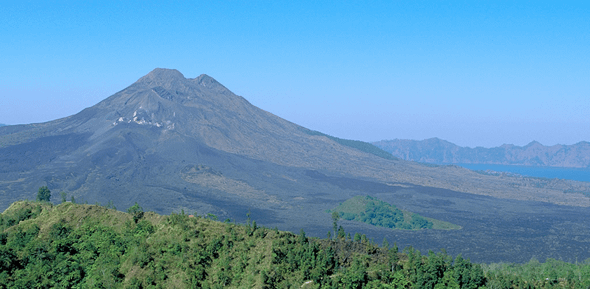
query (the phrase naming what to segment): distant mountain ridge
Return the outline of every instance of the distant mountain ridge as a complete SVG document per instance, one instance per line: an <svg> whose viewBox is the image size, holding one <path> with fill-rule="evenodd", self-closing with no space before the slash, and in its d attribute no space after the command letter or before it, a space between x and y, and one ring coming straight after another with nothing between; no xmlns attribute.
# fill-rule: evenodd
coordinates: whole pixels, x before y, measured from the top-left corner
<svg viewBox="0 0 590 289"><path fill-rule="evenodd" d="M474 148L462 147L438 138L432 138L421 141L398 139L373 142L374 145L401 159L427 163L448 164L458 163L473 164L487 164L510 165L564 167L581 168L590 168L590 143L585 141L580 142L573 145L561 145L545 146L536 141L531 142L525 146L517 146L510 144L505 144L499 147L489 148L478 147Z"/></svg>

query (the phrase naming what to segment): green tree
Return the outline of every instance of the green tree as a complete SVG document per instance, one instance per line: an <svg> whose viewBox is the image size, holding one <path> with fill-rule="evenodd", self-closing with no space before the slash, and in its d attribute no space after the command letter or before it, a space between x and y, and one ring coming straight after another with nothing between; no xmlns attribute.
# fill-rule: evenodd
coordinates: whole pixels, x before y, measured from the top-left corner
<svg viewBox="0 0 590 289"><path fill-rule="evenodd" d="M359 233L355 233L353 241L355 242L359 242L360 244L361 240L361 235Z"/></svg>
<svg viewBox="0 0 590 289"><path fill-rule="evenodd" d="M388 250L388 263L391 268L391 272L394 272L397 266L399 259L398 253L399 251L397 244L398 243L394 243L394 246Z"/></svg>
<svg viewBox="0 0 590 289"><path fill-rule="evenodd" d="M207 217L212 220L217 221L218 219L219 218L215 215L211 213L207 213Z"/></svg>
<svg viewBox="0 0 590 289"><path fill-rule="evenodd" d="M305 244L309 241L308 240L305 233L303 229L300 229L300 234L299 232L298 240L300 244Z"/></svg>
<svg viewBox="0 0 590 289"><path fill-rule="evenodd" d="M335 238L338 234L338 228L337 223L340 217L340 214L338 212L334 211L331 216L332 216L334 232L334 234Z"/></svg>
<svg viewBox="0 0 590 289"><path fill-rule="evenodd" d="M139 223L138 222L143 216L144 215L143 208L138 205L136 201L135 204L129 208L128 209L127 211L128 213L133 215L133 219L135 223Z"/></svg>
<svg viewBox="0 0 590 289"><path fill-rule="evenodd" d="M382 242L382 247L386 249L389 249L389 244L387 239L386 238L385 236Z"/></svg>
<svg viewBox="0 0 590 289"><path fill-rule="evenodd" d="M348 288L363 288L368 281L367 266L363 257L359 257L353 259L351 266L347 269L342 279L343 287Z"/></svg>
<svg viewBox="0 0 590 289"><path fill-rule="evenodd" d="M345 231L342 226L339 226L337 236L340 239L345 239L346 235Z"/></svg>
<svg viewBox="0 0 590 289"><path fill-rule="evenodd" d="M61 199L61 203L65 203L66 201L66 193L62 191L63 192L60 192Z"/></svg>
<svg viewBox="0 0 590 289"><path fill-rule="evenodd" d="M50 201L51 193L47 186L43 186L39 188L37 196L37 201L44 201L48 202Z"/></svg>

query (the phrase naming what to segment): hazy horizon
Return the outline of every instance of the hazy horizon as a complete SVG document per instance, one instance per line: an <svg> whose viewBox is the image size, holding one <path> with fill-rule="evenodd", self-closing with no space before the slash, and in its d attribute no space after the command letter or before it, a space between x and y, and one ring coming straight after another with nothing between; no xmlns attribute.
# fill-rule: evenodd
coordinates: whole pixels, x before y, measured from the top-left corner
<svg viewBox="0 0 590 289"><path fill-rule="evenodd" d="M32 1L26 4L6 3L0 13L0 37L11 40L0 46L3 60L0 76L0 123L15 124L44 122L72 115L123 89L156 67L179 69L188 79L205 73L257 106L294 123L341 138L369 141L396 139L422 140L435 137L466 147L495 147L504 144L523 146L535 140L547 146L558 144L568 145L590 140L590 57L587 52L590 42L590 4L582 2L398 2L352 3L307 1L292 3L260 2L186 3L158 4L139 1L86 3Z"/></svg>

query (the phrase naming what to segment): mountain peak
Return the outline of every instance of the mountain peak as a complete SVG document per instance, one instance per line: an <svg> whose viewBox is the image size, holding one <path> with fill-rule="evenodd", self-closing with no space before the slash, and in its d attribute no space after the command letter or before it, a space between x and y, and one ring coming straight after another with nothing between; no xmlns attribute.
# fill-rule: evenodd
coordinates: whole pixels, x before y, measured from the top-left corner
<svg viewBox="0 0 590 289"><path fill-rule="evenodd" d="M186 79L183 74L179 71L175 69L156 68L138 80L137 82L142 83L168 83L176 81L183 81Z"/></svg>
<svg viewBox="0 0 590 289"><path fill-rule="evenodd" d="M533 147L533 146L536 147L543 147L543 145L537 141L534 140L530 142L530 143L525 146L524 147L524 148Z"/></svg>
<svg viewBox="0 0 590 289"><path fill-rule="evenodd" d="M202 74L200 75L194 79L195 82L200 83L215 83L220 84L215 79L210 76L206 74Z"/></svg>
<svg viewBox="0 0 590 289"><path fill-rule="evenodd" d="M423 140L424 143L430 144L447 145L455 145L445 140L436 137L432 137L434 138L431 138Z"/></svg>
<svg viewBox="0 0 590 289"><path fill-rule="evenodd" d="M150 72L145 76L143 77L163 78L185 78L183 74L179 71L175 69L160 68L156 68Z"/></svg>
<svg viewBox="0 0 590 289"><path fill-rule="evenodd" d="M146 85L151 88L156 87L162 87L168 89L173 87L178 90L181 87L191 86L193 87L197 86L203 88L207 91L215 93L228 95L232 94L231 91L209 75L203 74L195 78L188 79L179 71L175 69L156 68L138 80L136 84Z"/></svg>
<svg viewBox="0 0 590 289"><path fill-rule="evenodd" d="M208 89L216 90L218 92L225 92L225 91L229 92L229 90L224 86L212 77L206 74L202 74L197 77L190 80L193 82Z"/></svg>

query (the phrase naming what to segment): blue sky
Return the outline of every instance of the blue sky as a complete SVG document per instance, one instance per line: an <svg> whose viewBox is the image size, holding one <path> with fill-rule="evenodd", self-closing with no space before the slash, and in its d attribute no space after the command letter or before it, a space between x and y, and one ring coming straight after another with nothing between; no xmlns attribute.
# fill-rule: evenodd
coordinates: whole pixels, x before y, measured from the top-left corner
<svg viewBox="0 0 590 289"><path fill-rule="evenodd" d="M43 122L70 115L96 103L129 85L156 67L175 68L191 79L205 72L255 105L300 125L339 137L368 141L397 138L418 140L437 137L465 146L496 146L506 143L524 145L535 139L545 145L570 144L590 140L590 1L218 1L179 1L164 4L154 1L9 1L0 11L0 123L13 124Z"/></svg>

